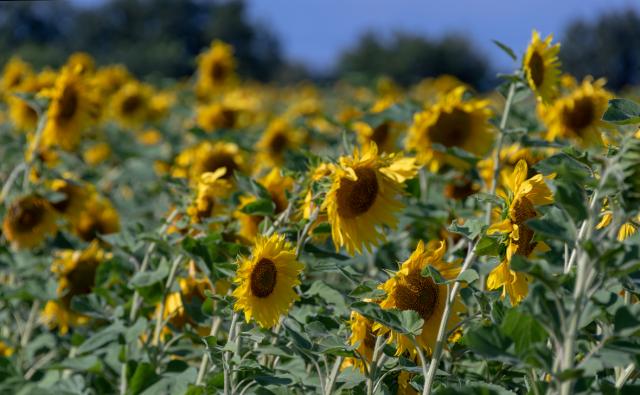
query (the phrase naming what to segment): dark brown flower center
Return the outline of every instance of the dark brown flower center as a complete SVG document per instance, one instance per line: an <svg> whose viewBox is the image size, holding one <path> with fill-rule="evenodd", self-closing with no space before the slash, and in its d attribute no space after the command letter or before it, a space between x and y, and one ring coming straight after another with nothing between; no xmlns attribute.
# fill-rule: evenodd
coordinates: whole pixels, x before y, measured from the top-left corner
<svg viewBox="0 0 640 395"><path fill-rule="evenodd" d="M270 259L263 258L257 262L251 273L250 280L250 287L253 295L260 298L264 298L270 295L276 286L277 270L275 265Z"/></svg>
<svg viewBox="0 0 640 395"><path fill-rule="evenodd" d="M348 179L342 179L340 187L337 192L337 199L338 213L341 217L348 218L353 218L365 213L374 205L379 189L378 181L375 170L363 167L354 169L358 180L353 181Z"/></svg>
<svg viewBox="0 0 640 395"><path fill-rule="evenodd" d="M210 75L211 79L215 82L223 82L228 74L228 69L224 63L218 61L214 61L211 65L210 70Z"/></svg>
<svg viewBox="0 0 640 395"><path fill-rule="evenodd" d="M60 109L59 114L59 118L64 121L68 121L72 119L75 114L76 114L78 105L78 95L76 89L72 86L66 86L63 90L62 94L59 100Z"/></svg>
<svg viewBox="0 0 640 395"><path fill-rule="evenodd" d="M426 322L433 314L437 306L439 298L439 289L431 277L423 277L419 270L414 270L401 280L395 291L396 307L401 310L412 310L418 313Z"/></svg>
<svg viewBox="0 0 640 395"><path fill-rule="evenodd" d="M566 126L580 136L582 130L592 124L596 115L595 106L592 100L586 96L575 100L573 108L567 108L562 114L562 118L563 122Z"/></svg>
<svg viewBox="0 0 640 395"><path fill-rule="evenodd" d="M51 204L55 210L61 213L65 213L70 206L75 192L73 186L67 183L62 187L55 191L65 196L56 202L52 202Z"/></svg>
<svg viewBox="0 0 640 395"><path fill-rule="evenodd" d="M237 115L235 110L229 109L223 109L222 112L221 116L222 120L221 125L222 128L232 128L235 126L236 122Z"/></svg>
<svg viewBox="0 0 640 395"><path fill-rule="evenodd" d="M137 94L133 94L126 97L122 102L121 107L121 113L127 116L130 116L136 113L142 106L143 101L141 97Z"/></svg>
<svg viewBox="0 0 640 395"><path fill-rule="evenodd" d="M532 55L529 61L528 67L530 71L530 76L534 83L535 87L540 87L542 84L544 79L545 71L544 65L544 61L541 55L536 51Z"/></svg>
<svg viewBox="0 0 640 395"><path fill-rule="evenodd" d="M514 240L510 241L516 246L515 254L525 256L529 256L535 247L537 243L533 242L534 231L525 224L526 221L537 216L537 214L533 205L525 196L516 201L512 209L513 220L518 227L518 240Z"/></svg>
<svg viewBox="0 0 640 395"><path fill-rule="evenodd" d="M471 131L471 120L470 115L466 112L457 108L450 112L444 112L440 114L436 123L431 127L430 134L430 139L433 143L437 143L449 148L449 147L460 146L464 144L470 135Z"/></svg>
<svg viewBox="0 0 640 395"><path fill-rule="evenodd" d="M269 149L272 153L277 154L282 153L288 144L288 140L285 132L279 132L273 136L269 142Z"/></svg>
<svg viewBox="0 0 640 395"><path fill-rule="evenodd" d="M366 327L366 334L364 339L363 342L364 345L367 349L374 350L376 341L376 338L374 334L373 334L371 322L368 321Z"/></svg>
<svg viewBox="0 0 640 395"><path fill-rule="evenodd" d="M19 201L11 207L8 214L17 231L22 232L28 232L42 221L46 213L45 203L36 198L29 197Z"/></svg>
<svg viewBox="0 0 640 395"><path fill-rule="evenodd" d="M390 132L390 126L389 122L384 122L375 128L374 128L371 136L371 140L376 143L377 147L382 147L386 142L389 136Z"/></svg>
<svg viewBox="0 0 640 395"><path fill-rule="evenodd" d="M234 156L224 153L216 155L209 155L204 162L203 167L203 172L213 172L220 168L225 167L227 172L221 177L228 179L232 177L234 172L238 169L238 166L233 157Z"/></svg>

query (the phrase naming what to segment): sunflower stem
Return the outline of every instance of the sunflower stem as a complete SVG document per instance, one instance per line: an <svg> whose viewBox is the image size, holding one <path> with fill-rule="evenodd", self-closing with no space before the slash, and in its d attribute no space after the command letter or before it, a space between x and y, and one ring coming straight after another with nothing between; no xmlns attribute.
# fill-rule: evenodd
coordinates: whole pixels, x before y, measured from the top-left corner
<svg viewBox="0 0 640 395"><path fill-rule="evenodd" d="M204 353L201 361L197 377L195 384L196 386L201 385L207 368L208 362L208 344L207 348ZM212 326L210 331L209 336L216 336L216 335L221 325L222 321L219 317L215 316L213 318Z"/></svg>
<svg viewBox="0 0 640 395"><path fill-rule="evenodd" d="M367 395L373 395L374 383L376 378L377 370L377 365L378 357L383 348L384 344L384 338L381 336L377 336L376 341L373 352L371 361L369 365L369 374L366 381Z"/></svg>
<svg viewBox="0 0 640 395"><path fill-rule="evenodd" d="M340 369L339 369L341 365L343 360L343 356L338 356L335 361L330 375L328 378L327 384L325 386L325 395L330 395L332 394L333 386L335 385L336 379Z"/></svg>
<svg viewBox="0 0 640 395"><path fill-rule="evenodd" d="M30 151L27 156L25 160L25 168L23 182L23 189L26 189L29 183L29 179L31 167L37 156L37 151L38 151L47 120L46 112L44 115L41 110L42 109L37 108L36 111L39 118L35 136Z"/></svg>
<svg viewBox="0 0 640 395"><path fill-rule="evenodd" d="M508 118L512 105L515 92L515 83L512 82L510 85L504 109L499 126L499 131L496 145L494 149L493 164L491 185L489 194L494 196L497 188L498 178L500 174L500 151L501 151L504 139L505 130ZM487 202L485 212L485 222L490 225L491 217L491 212L492 206L491 202Z"/></svg>
<svg viewBox="0 0 640 395"><path fill-rule="evenodd" d="M0 192L0 204L3 202L14 184L20 172L26 168L26 163L20 163L14 167L2 188Z"/></svg>
<svg viewBox="0 0 640 395"><path fill-rule="evenodd" d="M299 235L296 247L296 260L300 257L302 250L308 238L308 234L309 230L318 217L320 208L319 207L315 207L310 216L307 222L302 230L300 235Z"/></svg>
<svg viewBox="0 0 640 395"><path fill-rule="evenodd" d="M180 255L173 260L173 261L168 278L166 282L162 300L156 316L156 322L152 344L153 345L158 345L163 327L163 317L165 312L166 306L166 301L176 276L176 274L178 267L183 261L182 255Z"/></svg>
<svg viewBox="0 0 640 395"><path fill-rule="evenodd" d="M227 350L223 355L223 366L224 388L224 395L231 395L232 391L231 392L232 386L231 379L230 358L231 352ZM229 330L229 334L228 338L227 343L234 343L236 334L236 324L238 320L239 316L239 312L234 312L232 318L231 324Z"/></svg>
<svg viewBox="0 0 640 395"><path fill-rule="evenodd" d="M461 286L461 282L458 275L453 286L447 285L447 295L445 307L440 323L436 342L427 374L425 376L425 382L423 390L423 395L430 395L438 365L442 355L447 333L447 324L453 309L453 305ZM470 248L465 260L460 271L460 274L464 273L472 264L476 256L476 248L480 239L479 236Z"/></svg>
<svg viewBox="0 0 640 395"><path fill-rule="evenodd" d="M428 192L429 182L428 175L427 171L425 167L422 167L419 171L419 175L420 197L420 202L424 204L428 203Z"/></svg>
<svg viewBox="0 0 640 395"><path fill-rule="evenodd" d="M33 303L26 323L24 329L20 342L21 347L26 347L29 341L37 318L37 314L40 307L40 301L36 299Z"/></svg>

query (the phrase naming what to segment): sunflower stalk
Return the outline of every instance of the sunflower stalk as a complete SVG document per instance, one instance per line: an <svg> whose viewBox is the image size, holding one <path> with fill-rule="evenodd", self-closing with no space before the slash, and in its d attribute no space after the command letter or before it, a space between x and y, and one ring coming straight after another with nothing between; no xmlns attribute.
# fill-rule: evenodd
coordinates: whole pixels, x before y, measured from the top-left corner
<svg viewBox="0 0 640 395"><path fill-rule="evenodd" d="M378 359L384 347L385 338L381 336L377 336L373 352L371 361L369 365L369 370L366 383L367 395L373 395L374 385L376 380L376 376L378 371Z"/></svg>
<svg viewBox="0 0 640 395"><path fill-rule="evenodd" d="M447 333L447 324L453 310L454 303L462 283L459 274L453 285L447 285L447 291L446 303L440 323L436 342L429 367L425 377L425 382L423 390L423 395L430 395L436 373L443 351ZM460 270L460 274L464 273L471 265L475 259L476 255L476 250L480 237L477 237L473 245L470 244L467 256Z"/></svg>
<svg viewBox="0 0 640 395"><path fill-rule="evenodd" d="M330 375L329 376L327 380L327 384L325 386L325 395L331 395L339 372L341 364L342 364L343 358L342 356L338 356L335 361Z"/></svg>
<svg viewBox="0 0 640 395"><path fill-rule="evenodd" d="M205 372L206 372L209 358L208 357L208 344L205 350L199 368L198 373L195 384L197 386L201 384L204 378ZM209 336L216 336L217 333L221 325L222 321L219 317L215 316L213 318L212 326L210 331Z"/></svg>
<svg viewBox="0 0 640 395"><path fill-rule="evenodd" d="M171 267L169 275L166 282L162 300L156 316L156 322L152 344L154 345L158 345L163 327L163 317L165 312L166 306L166 301L176 276L177 269L184 259L183 255L180 255L174 259Z"/></svg>
<svg viewBox="0 0 640 395"><path fill-rule="evenodd" d="M26 170L26 163L21 163L16 165L9 175L7 179L0 192L0 205L5 200L21 171Z"/></svg>
<svg viewBox="0 0 640 395"><path fill-rule="evenodd" d="M39 148L42 137L47 121L47 115L42 113L42 110L34 107L38 116L38 122L36 131L34 139L28 156L24 163L25 163L24 175L23 182L23 189L26 189L29 183L29 177L31 172L31 168L37 156L37 152Z"/></svg>
<svg viewBox="0 0 640 395"><path fill-rule="evenodd" d="M233 386L231 380L232 379L230 362L231 356L231 352L228 350L226 350L223 355L223 366L224 388L224 395L231 395ZM232 318L229 330L229 334L227 344L233 344L236 340L236 324L238 320L239 316L239 312L233 312Z"/></svg>

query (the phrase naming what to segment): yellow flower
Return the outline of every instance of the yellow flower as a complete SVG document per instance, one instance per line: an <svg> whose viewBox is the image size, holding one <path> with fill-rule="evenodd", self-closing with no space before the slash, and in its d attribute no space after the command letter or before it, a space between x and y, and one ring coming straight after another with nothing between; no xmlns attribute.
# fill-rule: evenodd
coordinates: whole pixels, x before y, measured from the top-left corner
<svg viewBox="0 0 640 395"><path fill-rule="evenodd" d="M431 103L445 95L451 92L455 89L461 87L469 88L467 85L454 76L444 74L446 75L441 75L435 78L426 78L421 81L412 88L411 96L420 102Z"/></svg>
<svg viewBox="0 0 640 395"><path fill-rule="evenodd" d="M47 121L43 131L41 144L46 147L53 146L58 146L66 150L73 150L79 142L85 127L90 123L95 112L96 103L86 82L80 74L68 68L64 68L57 78L53 88L42 91L41 95L49 98L50 102L47 112Z"/></svg>
<svg viewBox="0 0 640 395"><path fill-rule="evenodd" d="M148 85L132 80L123 85L114 95L111 101L111 108L113 116L123 127L131 128L135 128L141 125L146 120L150 113L150 101L153 95L153 89Z"/></svg>
<svg viewBox="0 0 640 395"><path fill-rule="evenodd" d="M20 249L31 248L35 247L42 243L47 235L53 235L57 231L55 211L47 200L37 195L32 194L19 198L10 205L5 215L3 223L3 231L5 236L14 248Z"/></svg>
<svg viewBox="0 0 640 395"><path fill-rule="evenodd" d="M179 279L180 291L171 293L166 297L163 319L171 324L172 327L178 330L182 330L186 324L192 325L199 335L204 336L209 335L209 328L205 326L200 326L189 314L184 304L191 305L197 302L200 306L206 299L205 290L214 291L211 282L206 278L197 278L194 272L187 277ZM171 332L169 328L165 326L162 331L165 335ZM157 309L162 308L158 304Z"/></svg>
<svg viewBox="0 0 640 395"><path fill-rule="evenodd" d="M178 155L175 161L175 167L172 173L174 177L186 177L193 182L197 182L201 174L208 172L214 172L220 168L226 168L225 179L231 179L235 171L242 171L245 166L245 160L240 148L234 143L204 141L197 145L186 149Z"/></svg>
<svg viewBox="0 0 640 395"><path fill-rule="evenodd" d="M452 156L439 152L433 148L433 144L439 144L446 148L457 147L479 156L483 156L492 146L493 133L488 122L491 112L488 101L475 99L463 100L463 96L466 91L466 87L459 87L444 96L434 105L421 112L416 113L406 141L407 150L416 150L418 160L422 163L428 165L431 171L437 171L446 164L461 168L467 168L466 162Z"/></svg>
<svg viewBox="0 0 640 395"><path fill-rule="evenodd" d="M270 122L267 128L258 142L256 148L260 153L260 159L269 165L280 166L283 162L285 153L289 150L297 148L300 144L302 140L302 136L283 118L276 118Z"/></svg>
<svg viewBox="0 0 640 395"><path fill-rule="evenodd" d="M293 288L300 284L299 275L304 267L296 258L295 248L281 235L275 234L267 238L261 236L257 238L251 257L241 259L238 265L237 273L234 282L238 285L232 294L236 301L234 307L235 311L243 310L247 323L253 318L262 328L271 328L277 323L281 315L286 314L292 305L299 297Z"/></svg>
<svg viewBox="0 0 640 395"><path fill-rule="evenodd" d="M51 181L51 190L62 195L59 200L50 203L53 209L63 216L72 223L74 223L78 220L88 201L91 196L91 192L86 187L70 178L62 178Z"/></svg>
<svg viewBox="0 0 640 395"><path fill-rule="evenodd" d="M100 95L107 98L111 96L116 92L128 81L133 78L124 65L111 65L109 66L103 67L97 70L93 77L93 82L96 88L100 91Z"/></svg>
<svg viewBox="0 0 640 395"><path fill-rule="evenodd" d="M412 375L408 372L402 370L398 377L398 387L396 395L418 395L418 392L411 386L410 381Z"/></svg>
<svg viewBox="0 0 640 395"><path fill-rule="evenodd" d="M498 182L499 187L502 180L507 180L511 177L516 165L521 159L526 161L530 172L532 171L531 167L550 154L549 149L544 151L540 150L535 150L529 147L523 147L518 144L513 144L503 147L500 151L499 157L500 163L500 176ZM481 177L486 186L490 186L493 180L494 152L490 156L478 162L477 167Z"/></svg>
<svg viewBox="0 0 640 395"><path fill-rule="evenodd" d="M507 243L506 258L488 275L487 284L489 289L503 288L502 298L508 294L513 304L517 304L526 296L528 291L527 278L525 274L513 271L510 267L510 262L513 255L521 255L527 257L536 251L540 252L547 248L544 243L534 241L534 231L526 225L526 221L537 216L536 206L544 205L553 203L553 196L541 173L527 179L528 166L524 160L520 160L517 164L512 176L506 184L507 192L508 209L504 220L490 226L488 233L502 233L507 235Z"/></svg>
<svg viewBox="0 0 640 395"><path fill-rule="evenodd" d="M552 34L542 41L538 32L534 30L532 34L532 40L526 51L523 61L523 67L526 78L530 87L533 91L538 99L545 103L555 98L557 93L560 73L560 66L558 56L560 48L560 44L551 45Z"/></svg>
<svg viewBox="0 0 640 395"><path fill-rule="evenodd" d="M21 59L14 56L9 59L4 68L1 84L3 93L9 93L14 91L24 81L34 73L30 64L25 62Z"/></svg>
<svg viewBox="0 0 640 395"><path fill-rule="evenodd" d="M221 205L219 199L224 197L228 194L232 187L231 182L222 178L226 172L226 168L220 168L213 172L206 172L201 175L197 187L197 194L191 205L187 208L187 212L191 218L192 223L201 223L205 220L215 215L225 213L224 206Z"/></svg>
<svg viewBox="0 0 640 395"><path fill-rule="evenodd" d="M370 148L362 154L356 149L351 157L341 157L332 174L332 184L321 208L326 210L332 230L332 238L337 250L344 245L348 253L361 252L363 247L369 250L384 240L384 235L377 227L387 226L393 228L397 225L396 213L404 207L399 198L402 193L402 182L415 176L418 169L414 158L404 158L399 155L385 155L379 156L375 144L371 144Z"/></svg>
<svg viewBox="0 0 640 395"><path fill-rule="evenodd" d="M14 353L14 349L10 346L5 343L5 342L0 340L0 356L6 357L10 357Z"/></svg>
<svg viewBox="0 0 640 395"><path fill-rule="evenodd" d="M76 52L70 55L65 66L73 70L76 70L82 74L92 74L95 70L95 61L92 56L85 52Z"/></svg>
<svg viewBox="0 0 640 395"><path fill-rule="evenodd" d="M33 132L37 126L38 116L35 110L23 99L14 95L10 95L6 98L9 109L9 114L12 121L19 130ZM16 93L30 93L35 94L43 87L37 76L30 75L25 77L19 85L14 88Z"/></svg>
<svg viewBox="0 0 640 395"><path fill-rule="evenodd" d="M605 81L601 79L594 82L587 77L582 84L567 95L555 100L550 106L539 109L543 120L548 128L547 139L565 138L576 139L585 146L602 145L602 139L601 128L608 126L601 119L608 106L608 100L613 96L603 88Z"/></svg>
<svg viewBox="0 0 640 395"><path fill-rule="evenodd" d="M92 145L84 150L83 154L83 158L86 163L91 166L96 166L108 159L111 153L111 149L109 144L105 142L101 142Z"/></svg>
<svg viewBox="0 0 640 395"><path fill-rule="evenodd" d="M426 247L421 240L412 254L402 265L397 273L378 288L386 292L386 298L380 302L380 306L385 309L413 310L418 313L424 321L421 333L415 337L418 345L430 353L435 344L446 302L447 293L447 284L436 284L431 277L424 277L421 273L428 266L435 267L446 280L456 279L460 271L459 261L448 263L444 261L447 244L443 241L432 241ZM401 355L407 350L413 358L417 355L417 351L410 339L377 323L374 326L374 330L380 334L390 332L389 342L394 342L397 346L397 355ZM458 315L464 309L461 301L456 297L451 315L446 325L447 331L452 330L459 321Z"/></svg>
<svg viewBox="0 0 640 395"><path fill-rule="evenodd" d="M640 215L635 218L636 222L630 221L622 224L618 232L617 237L618 241L623 241L625 240L637 232L638 227L638 223L640 223ZM612 221L613 217L613 213L610 211L605 211L602 216L601 221L597 224L596 229L602 229L609 226Z"/></svg>
<svg viewBox="0 0 640 395"><path fill-rule="evenodd" d="M238 112L234 109L225 105L222 103L215 102L207 105L199 106L197 112L197 125L207 132L212 132L218 129L231 129L235 127L237 122Z"/></svg>
<svg viewBox="0 0 640 395"><path fill-rule="evenodd" d="M207 95L212 92L218 91L223 87L229 84L235 77L236 62L233 53L233 47L219 40L214 40L209 49L198 57L198 73L197 88L202 95Z"/></svg>
<svg viewBox="0 0 640 395"><path fill-rule="evenodd" d="M148 129L136 134L137 139L140 144L147 145L155 145L161 142L163 137L161 132L156 129Z"/></svg>
<svg viewBox="0 0 640 395"><path fill-rule="evenodd" d="M397 123L386 120L374 127L365 122L360 121L356 122L352 126L357 135L359 144L364 148L369 147L370 143L374 142L381 152L387 152L389 153L397 151L396 142L398 133L397 128ZM370 112L373 114L379 113L391 107L394 103L390 98L381 98L373 106Z"/></svg>
<svg viewBox="0 0 640 395"><path fill-rule="evenodd" d="M352 346L356 346L356 350L364 360L357 358L346 358L341 367L344 369L349 366L354 366L364 373L365 369L365 362L368 366L372 358L376 340L375 334L373 332L373 327L374 323L369 319L354 311L351 315L349 323L351 331L349 342Z"/></svg>
<svg viewBox="0 0 640 395"><path fill-rule="evenodd" d="M117 212L111 203L107 198L100 196L94 191L85 205L85 209L81 213L74 225L74 231L80 238L86 241L92 241L99 235L105 235L115 233L120 230L120 226L119 217Z"/></svg>
<svg viewBox="0 0 640 395"><path fill-rule="evenodd" d="M110 259L111 255L100 248L98 243L94 241L84 250L79 251L73 250L63 250L57 254L52 264L51 270L58 279L57 300L48 301L41 316L41 320L51 328L58 327L61 334L65 334L70 327L79 326L88 323L89 318L75 312L71 309L71 300L74 296L87 294L91 292L95 284L95 276L99 265L106 260Z"/></svg>

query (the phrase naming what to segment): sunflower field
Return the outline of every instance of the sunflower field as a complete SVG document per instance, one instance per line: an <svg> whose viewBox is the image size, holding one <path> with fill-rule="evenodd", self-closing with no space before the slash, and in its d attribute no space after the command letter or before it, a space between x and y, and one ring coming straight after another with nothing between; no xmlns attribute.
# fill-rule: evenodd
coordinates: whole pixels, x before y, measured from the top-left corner
<svg viewBox="0 0 640 395"><path fill-rule="evenodd" d="M5 65L0 84L0 394L533 394L639 394L640 390L640 192L640 107L631 91L613 93L600 78L579 80L561 71L559 43L534 31L530 43L519 52L495 42L513 61L513 70L493 92L479 92L447 74L405 89L382 77L373 87L347 84L278 86L240 79L232 46L216 40L196 58L197 72L189 79L148 83L136 78L122 65L97 66L89 55L75 52L61 68L37 70L16 56Z"/></svg>

